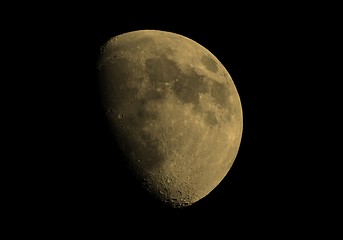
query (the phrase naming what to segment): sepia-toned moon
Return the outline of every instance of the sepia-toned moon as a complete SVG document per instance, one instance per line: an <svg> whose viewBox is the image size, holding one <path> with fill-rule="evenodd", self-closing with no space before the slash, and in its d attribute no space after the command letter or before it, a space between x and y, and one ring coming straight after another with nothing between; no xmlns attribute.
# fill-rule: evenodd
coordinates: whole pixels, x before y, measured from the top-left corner
<svg viewBox="0 0 343 240"><path fill-rule="evenodd" d="M103 107L106 112L106 116L114 137L130 167L144 188L162 202L175 208L179 208L189 206L208 195L224 178L228 173L238 153L242 135L243 125L243 118L241 102L237 89L229 73L219 60L207 49L190 38L175 33L157 30L139 30L121 34L110 39L102 46L98 62L98 74Z"/></svg>

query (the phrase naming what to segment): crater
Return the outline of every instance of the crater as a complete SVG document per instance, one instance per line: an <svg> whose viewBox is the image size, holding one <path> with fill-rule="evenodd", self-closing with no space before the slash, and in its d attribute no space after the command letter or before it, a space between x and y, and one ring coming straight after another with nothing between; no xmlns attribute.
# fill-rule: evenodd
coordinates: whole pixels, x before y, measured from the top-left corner
<svg viewBox="0 0 343 240"><path fill-rule="evenodd" d="M218 70L218 66L216 62L211 58L205 55L203 55L201 59L201 61L209 71L216 73Z"/></svg>

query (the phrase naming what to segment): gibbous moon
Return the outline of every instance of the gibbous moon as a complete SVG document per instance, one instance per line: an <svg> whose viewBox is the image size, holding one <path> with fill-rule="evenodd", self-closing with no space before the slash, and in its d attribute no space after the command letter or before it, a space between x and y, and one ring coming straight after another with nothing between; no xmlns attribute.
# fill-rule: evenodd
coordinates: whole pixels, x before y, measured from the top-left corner
<svg viewBox="0 0 343 240"><path fill-rule="evenodd" d="M178 208L189 206L208 195L223 179L229 171L237 155L242 137L243 123L242 107L239 95L231 76L218 59L208 50L198 43L191 39L175 33L156 30L139 30L121 34L110 39L102 46L98 62L98 77L102 100L107 119L115 139L132 171L138 178L143 187L154 196L171 207Z"/></svg>

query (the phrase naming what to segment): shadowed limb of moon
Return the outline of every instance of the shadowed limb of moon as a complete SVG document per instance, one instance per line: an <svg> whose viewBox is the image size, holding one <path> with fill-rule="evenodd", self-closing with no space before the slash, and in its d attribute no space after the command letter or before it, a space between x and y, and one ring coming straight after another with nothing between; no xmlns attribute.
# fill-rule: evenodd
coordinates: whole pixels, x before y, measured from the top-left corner
<svg viewBox="0 0 343 240"><path fill-rule="evenodd" d="M181 35L169 32L154 30L141 30L122 34L108 40L102 47L98 63L99 81L103 105L109 124L130 168L134 172L146 189L159 199L173 207L184 207L193 204L206 196L219 184L229 171L237 155L242 135L243 123L242 109L239 95L233 81L225 68L213 54L201 45L190 39Z"/></svg>

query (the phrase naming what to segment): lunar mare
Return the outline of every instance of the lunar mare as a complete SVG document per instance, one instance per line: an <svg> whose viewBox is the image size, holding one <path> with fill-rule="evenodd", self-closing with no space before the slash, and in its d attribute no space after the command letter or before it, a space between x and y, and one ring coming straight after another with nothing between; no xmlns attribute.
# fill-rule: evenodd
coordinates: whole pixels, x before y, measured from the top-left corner
<svg viewBox="0 0 343 240"><path fill-rule="evenodd" d="M201 45L187 37L174 33L156 30L140 30L122 34L108 40L101 49L98 64L98 72L102 101L111 130L130 166L146 189L159 199L173 207L183 207L191 205L208 195L223 179L229 171L237 155L241 141L243 126L243 119L242 108L238 92L230 75L223 65L211 52Z"/></svg>

